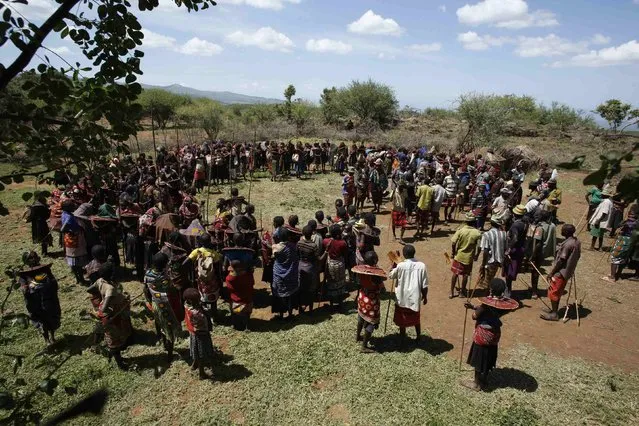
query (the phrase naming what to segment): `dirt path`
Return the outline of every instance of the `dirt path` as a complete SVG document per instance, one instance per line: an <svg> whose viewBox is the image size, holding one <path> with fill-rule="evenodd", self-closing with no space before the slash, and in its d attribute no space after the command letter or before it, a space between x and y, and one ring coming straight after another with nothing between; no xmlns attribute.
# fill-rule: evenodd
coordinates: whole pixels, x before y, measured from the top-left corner
<svg viewBox="0 0 639 426"><path fill-rule="evenodd" d="M609 266L606 253L589 251L590 236L584 228L579 237L582 243L582 256L576 272L579 298L585 297L580 313L582 318L580 328L575 319L566 322L548 323L538 318L543 305L541 300L535 301L525 296L522 308L505 316L502 339L503 349L524 342L546 352L568 357L574 356L619 367L627 371L636 372L639 368L639 336L633 326L639 324L632 308L639 284L625 280L610 284L601 280L601 276L607 273ZM448 299L451 273L442 253L450 250L450 237L461 223L454 223L449 226L437 226L434 237L412 242L413 228L406 231L407 240L415 245L418 259L424 261L428 268L430 284L428 305L422 311L422 325L432 337L445 340L455 347L447 355L454 358L459 358L464 316L463 299ZM575 173L563 173L559 184L565 183L563 203L559 211L559 218L563 221L577 223L587 208L583 195L584 188L579 184L582 175ZM391 250L401 250L401 245L393 240L388 229L390 214L378 215L378 225L382 231L382 244L378 251L381 266L388 269L389 263L385 254ZM270 308L255 309L254 316L263 319L271 318ZM473 322L469 319L466 334L466 351L471 340ZM514 285L514 290L524 292L527 286L519 280ZM530 283L530 274L519 275L526 283ZM261 272L260 268L256 273L256 282L260 282ZM609 247L613 241L608 238L603 245ZM545 289L546 285L540 279L540 288ZM566 299L564 295L560 306L564 307ZM264 284L259 284L258 288L267 288ZM574 309L569 317L574 318ZM375 333L381 335L381 329ZM351 300L356 296L352 293Z"/></svg>

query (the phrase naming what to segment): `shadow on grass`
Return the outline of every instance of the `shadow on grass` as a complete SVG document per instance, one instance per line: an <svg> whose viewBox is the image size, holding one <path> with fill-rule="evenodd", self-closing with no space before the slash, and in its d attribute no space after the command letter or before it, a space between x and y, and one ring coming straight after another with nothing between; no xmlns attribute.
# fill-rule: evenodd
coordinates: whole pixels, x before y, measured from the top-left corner
<svg viewBox="0 0 639 426"><path fill-rule="evenodd" d="M316 303L312 313L307 312L295 315L290 319L279 319L275 318L268 320L257 318L250 318L248 329L252 332L273 332L289 330L299 325L311 325L320 323L331 319L333 315L339 315L337 314L347 315L352 312L355 307L355 303L352 299L343 303L341 309L336 306L330 306L330 304L323 302L319 308Z"/></svg>
<svg viewBox="0 0 639 426"><path fill-rule="evenodd" d="M455 347L447 341L442 339L432 338L429 336L422 335L419 341L417 342L412 338L402 339L399 334L394 334L377 338L373 335L373 340L376 351L380 353L397 352L407 353L417 350L422 350L433 356L437 356L450 351Z"/></svg>
<svg viewBox="0 0 639 426"><path fill-rule="evenodd" d="M498 389L505 388L510 388L530 393L535 392L538 388L538 382L533 376L523 371L512 368L497 368L492 370L488 377L488 381L487 386L483 389L487 392L491 392Z"/></svg>
<svg viewBox="0 0 639 426"><path fill-rule="evenodd" d="M591 310L582 306L578 306L579 310L579 319L583 319L589 316L592 312ZM567 318L571 320L577 320L577 315L573 304L568 307L568 313ZM558 309L558 314L561 320L564 316L566 307Z"/></svg>

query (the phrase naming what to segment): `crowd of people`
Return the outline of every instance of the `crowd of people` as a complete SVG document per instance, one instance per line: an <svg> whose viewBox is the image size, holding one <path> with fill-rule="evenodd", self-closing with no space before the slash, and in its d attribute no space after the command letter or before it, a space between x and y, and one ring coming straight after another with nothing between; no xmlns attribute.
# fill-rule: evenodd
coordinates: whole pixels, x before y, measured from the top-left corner
<svg viewBox="0 0 639 426"><path fill-rule="evenodd" d="M416 228L414 239L437 238L442 223L463 222L452 237L450 297L471 296L477 286L498 300L525 297L512 291L520 273L531 273L530 297L538 298L542 263L548 258L554 259L548 276L550 307L540 318L555 322L565 285L574 275L581 249L574 224L561 226L562 243L557 247L556 226L562 201L557 172L545 164L524 191L525 165L522 161L503 171L500 162L476 155L435 153L424 147L410 150L357 144L336 146L328 141L314 144L272 143L240 144L208 143L171 150L161 149L154 156L114 157L102 173L73 178L62 172L55 174L56 188L48 199L41 195L30 208L33 242L40 245L43 257L48 255L56 234L77 284L86 286L97 318L96 338L103 338L119 368L128 368L122 354L134 332L130 317L131 296L123 291L118 273L128 265L142 285L146 308L153 314L157 336L171 361L176 340L181 336L184 323L189 335L192 365L203 379L215 353L210 331L219 318L218 303L228 303L232 326L240 331L249 327L254 302L255 268L261 268L261 281L270 285L273 319L288 322L300 314L311 314L321 302L341 311L350 290L357 290L357 339L363 352L373 352L372 333L379 327L384 280L393 280L395 307L393 317L404 342L407 328L413 327L420 340L420 308L428 302L428 275L425 264L418 260L415 246L406 242L409 224ZM341 194L331 215L320 210L304 225L296 214L274 217L271 231L258 226L254 207L232 183L257 171L268 171L272 179L333 171L342 175ZM56 279L48 266L34 252L26 253L20 278L29 315L48 343L52 343L61 321ZM632 256L639 256L633 213L627 221L613 221L612 188L599 188L586 196L591 206L587 222L595 244L606 229L618 232L610 280L616 278ZM478 371L470 388L481 389L488 373L495 365L501 326L499 308L467 304L477 323L468 362ZM403 260L397 255L388 273L378 266L381 235L376 218L389 200L393 238L403 245ZM227 197L215 200L215 213L209 218L208 198L197 200L203 189L227 181L232 185ZM472 282L473 269L477 269L478 279Z"/></svg>

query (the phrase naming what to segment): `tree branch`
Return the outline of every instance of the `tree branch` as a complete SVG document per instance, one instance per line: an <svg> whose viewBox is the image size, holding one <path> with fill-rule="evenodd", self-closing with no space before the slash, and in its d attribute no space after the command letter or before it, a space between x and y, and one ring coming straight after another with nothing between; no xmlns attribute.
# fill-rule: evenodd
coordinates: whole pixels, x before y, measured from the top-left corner
<svg viewBox="0 0 639 426"><path fill-rule="evenodd" d="M9 82L19 74L29 63L33 58L39 48L41 47L44 40L55 27L60 22L68 15L70 11L80 0L66 0L61 3L59 7L37 30L27 45L22 52L8 68L0 71L0 90L5 89Z"/></svg>
<svg viewBox="0 0 639 426"><path fill-rule="evenodd" d="M23 116L15 114L0 113L0 119L4 119L12 121L41 121L53 124L60 125L74 124L73 122L61 120L55 118L45 117L39 117Z"/></svg>
<svg viewBox="0 0 639 426"><path fill-rule="evenodd" d="M11 178L15 176L37 176L55 171L66 168L72 165L79 163L81 161L73 161L54 167L45 170L32 172L18 173L13 173L1 176L0 175L0 180L5 179Z"/></svg>

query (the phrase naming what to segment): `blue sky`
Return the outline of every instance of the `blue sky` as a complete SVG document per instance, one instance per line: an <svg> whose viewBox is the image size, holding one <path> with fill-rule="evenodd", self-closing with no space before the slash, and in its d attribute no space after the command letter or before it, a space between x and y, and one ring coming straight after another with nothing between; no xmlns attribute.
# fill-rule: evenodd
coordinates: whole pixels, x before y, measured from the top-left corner
<svg viewBox="0 0 639 426"><path fill-rule="evenodd" d="M187 13L169 1L160 0L160 9L138 14L146 33L141 82L162 85L177 83L204 90L225 90L260 96L281 97L284 89L290 82L297 87L297 96L316 101L324 87L346 85L350 80L372 78L393 86L402 105L418 107L436 106L451 107L459 94L469 92L529 94L546 103L554 100L590 110L602 101L614 97L639 105L639 0L346 0L219 0L217 7L197 13ZM30 0L30 5L19 7L26 17L37 21L53 7L53 0ZM54 37L44 43L72 62L81 61L81 56L71 43ZM4 64L16 53L10 48L2 48L0 58Z"/></svg>

